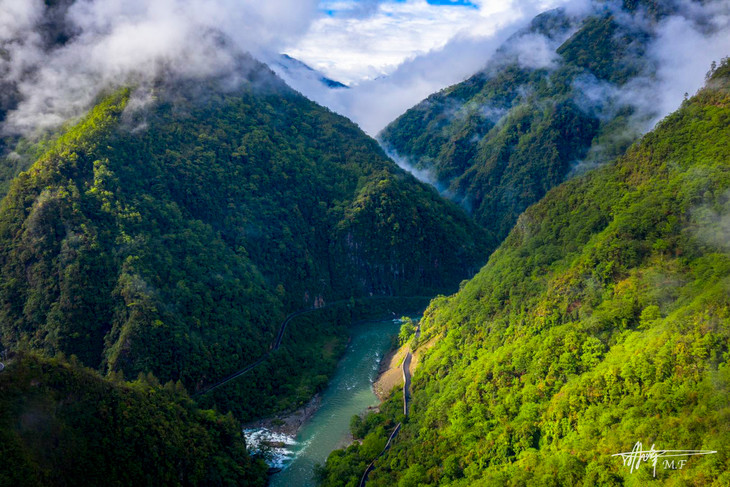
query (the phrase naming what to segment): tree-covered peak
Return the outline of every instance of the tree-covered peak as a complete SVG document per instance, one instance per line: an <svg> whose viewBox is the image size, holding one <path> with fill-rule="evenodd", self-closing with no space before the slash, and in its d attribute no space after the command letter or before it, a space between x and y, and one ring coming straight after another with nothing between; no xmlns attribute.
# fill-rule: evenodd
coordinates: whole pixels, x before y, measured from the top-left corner
<svg viewBox="0 0 730 487"><path fill-rule="evenodd" d="M458 202L499 242L505 237L525 209L542 198L548 190L568 178L609 161L618 156L659 118L664 90L658 72L660 65L658 41L670 15L707 33L712 31L712 22L697 11L693 14L680 5L644 1L638 2L594 2L582 12L568 9L556 9L537 16L530 24L507 39L482 70L466 80L435 93L393 121L379 136L384 146L411 166L428 173L445 195Z"/></svg>
<svg viewBox="0 0 730 487"><path fill-rule="evenodd" d="M14 178L0 208L0 270L5 284L0 292L3 344L12 348L27 344L54 353L76 354L85 365L132 374L151 371L163 380L181 380L192 392L203 388L266 353L286 314L330 302L370 296L422 296L455 290L459 281L477 270L486 257L484 232L472 224L464 212L399 168L355 124L311 102L283 84L268 68L244 56L238 74L203 79L172 77L103 95L89 113L57 137L27 170ZM252 396L232 406L242 415L278 407L277 393L241 384ZM310 393L322 384L322 373L309 378L302 367L286 381L304 380ZM301 360L316 362L315 357L300 348ZM320 330L331 340L338 327Z"/></svg>

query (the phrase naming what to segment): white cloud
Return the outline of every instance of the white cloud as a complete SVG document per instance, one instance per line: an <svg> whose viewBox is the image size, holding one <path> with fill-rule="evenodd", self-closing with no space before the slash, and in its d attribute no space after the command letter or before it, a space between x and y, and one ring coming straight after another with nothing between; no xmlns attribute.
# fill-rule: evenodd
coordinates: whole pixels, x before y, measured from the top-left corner
<svg viewBox="0 0 730 487"><path fill-rule="evenodd" d="M702 5L686 0L677 3L678 9L675 14L666 17L656 26L640 16L632 19L625 15L619 21L644 23L642 29L653 30L655 38L649 43L644 61L645 72L620 86L588 76L579 77L574 84L579 94L578 103L585 111L607 119L613 117L618 109L628 106L634 107L634 128L639 132L645 132L653 128L658 121L679 107L685 94L692 95L705 84L705 75L713 61L719 61L730 54L730 4L722 0L708 1Z"/></svg>
<svg viewBox="0 0 730 487"><path fill-rule="evenodd" d="M468 38L454 38L444 47L405 61L390 75L376 79L363 81L348 90L334 90L326 89L320 84L303 84L296 80L287 80L295 87L311 98L358 123L363 130L374 136L388 123L430 94L444 87L463 80L483 66L490 55L512 30L507 28L494 36L480 39Z"/></svg>
<svg viewBox="0 0 730 487"><path fill-rule="evenodd" d="M334 79L351 83L352 90L332 92L318 86L304 86L290 80L295 87L311 98L352 119L371 135L375 135L388 123L425 97L449 85L460 82L483 67L501 42L540 12L559 6L575 17L588 13L592 9L590 0L511 0L501 3L490 0L474 1L480 8L432 6L421 0L409 0L405 2L377 2L377 8L371 7L369 16L333 16L315 21L307 34L291 53ZM722 0L710 0L702 4L688 0L677 0L679 12L656 25L640 16L631 16L617 10L614 15L619 22L637 23L644 29L655 29L658 38L649 45L647 62L657 66L656 78L638 78L622 87L585 79L578 80L587 90L582 104L601 106L603 116L611 116L611 111L629 104L637 109L636 119L641 131L649 130L657 120L679 107L685 92L692 94L703 85L705 73L713 60L717 61L730 54L730 3ZM553 67L557 60L555 50L562 39L556 39L557 44L540 35L525 35L512 45L512 53L523 66L538 68ZM330 4L332 8L346 10L354 3L350 0Z"/></svg>
<svg viewBox="0 0 730 487"><path fill-rule="evenodd" d="M539 34L531 33L520 36L515 42L511 44L507 50L508 54L514 56L520 66L524 68L539 69L554 67L557 63L559 57L556 52L557 45L544 36Z"/></svg>
<svg viewBox="0 0 730 487"><path fill-rule="evenodd" d="M2 5L2 9L0 9L0 40L13 37L20 33L25 31L37 21L39 10L42 4L42 0L5 0Z"/></svg>
<svg viewBox="0 0 730 487"><path fill-rule="evenodd" d="M0 0L0 43L10 56L0 56L0 75L17 82L24 102L9 118L6 128L27 132L38 126L52 125L81 112L103 86L170 69L189 75L208 75L231 65L236 49L250 52L266 60L284 50L334 79L351 83L352 90L326 90L317 82L289 82L311 98L353 119L371 135L428 95L444 87L462 81L483 67L498 46L509 36L543 10L561 6L576 14L588 12L590 0L472 0L479 8L431 5L424 0L265 0L77 0L67 13L77 35L68 45L48 51L36 29L45 3L40 0ZM683 15L666 19L658 28L659 38L651 47L650 54L657 62L662 89L652 95L650 103L659 105L664 115L679 104L685 91L692 93L701 86L709 63L730 54L730 4L724 0L708 1L703 7L686 0ZM554 47L544 37L527 36L517 45L519 62L534 67L549 67L555 62ZM713 33L702 29L699 18L715 26ZM234 46L234 50L221 48L221 38ZM611 96L611 86L595 96Z"/></svg>
<svg viewBox="0 0 730 487"><path fill-rule="evenodd" d="M268 50L279 50L305 32L318 13L316 0L157 0L77 0L68 10L66 19L78 34L65 45L46 49L38 33L38 22L42 19L44 3L38 0L3 0L0 18L0 43L10 56L0 58L0 71L6 79L16 81L22 100L18 110L10 113L5 124L5 130L27 132L39 127L52 126L83 111L100 89L106 86L154 76L164 69L188 75L206 76L231 67L236 52L248 51L254 54ZM232 45L234 49L221 48L222 41Z"/></svg>
<svg viewBox="0 0 730 487"><path fill-rule="evenodd" d="M512 0L505 2L490 0L474 1L480 8L429 5L425 0L410 0L405 2L380 2L377 9L367 18L333 16L317 20L295 48L287 49L290 54L338 81L350 83L352 90L331 92L317 85L288 81L307 96L352 119L371 135L375 135L388 123L428 95L445 87L462 81L482 68L503 41L538 14L548 9L565 5L576 15L588 11L589 0L574 0L567 5L567 0ZM525 64L547 66L555 60L546 41L538 36L526 38L518 57ZM351 2L337 2L336 7L346 11Z"/></svg>
<svg viewBox="0 0 730 487"><path fill-rule="evenodd" d="M659 109L661 118L677 109L682 102L684 93L692 95L704 85L704 77L712 63L730 55L730 3L723 1L706 2L702 8L690 2L685 2L682 14L669 17L662 22L657 31L658 36L651 46L648 54L656 60L658 65L657 76L661 82L657 92L661 95Z"/></svg>
<svg viewBox="0 0 730 487"><path fill-rule="evenodd" d="M363 16L337 15L325 16L315 21L306 35L295 45L287 49L287 53L317 69L334 79L351 84L389 74L405 61L433 50L443 49L452 39L467 37L477 38L490 36L503 26L524 17L524 9L515 1L479 1L479 8L430 4L423 0L410 0L403 2L369 2L371 15ZM349 1L330 4L334 9L348 13L358 2ZM550 6L543 3L538 8Z"/></svg>
<svg viewBox="0 0 730 487"><path fill-rule="evenodd" d="M0 16L0 41L9 49L10 60L0 60L0 69L18 81L23 103L9 118L5 128L25 132L40 126L54 125L82 111L102 86L157 73L161 69L171 69L189 75L208 75L228 66L233 59L230 50L220 48L220 32L237 47L266 59L292 45L287 51L338 81L358 81L355 89L333 95L295 84L304 94L358 121L371 135L427 94L468 77L483 65L505 35L541 11L565 0L481 0L478 8L430 5L424 0L390 1L340 1L319 3L315 0L155 0L77 0L67 13L78 34L68 45L47 52L35 30L45 4L39 0L2 0L10 6ZM321 8L337 10L337 15L325 15Z"/></svg>

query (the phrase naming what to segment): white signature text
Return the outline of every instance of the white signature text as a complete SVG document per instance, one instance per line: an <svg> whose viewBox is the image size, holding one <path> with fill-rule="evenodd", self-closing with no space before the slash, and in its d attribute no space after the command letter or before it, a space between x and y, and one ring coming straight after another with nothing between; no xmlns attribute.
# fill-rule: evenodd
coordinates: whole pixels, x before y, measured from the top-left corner
<svg viewBox="0 0 730 487"><path fill-rule="evenodd" d="M649 450L643 450L642 442L637 442L634 446L631 452L626 452L614 454L611 456L621 456L623 461L623 465L629 468L631 473L639 469L642 462L651 464L653 468L653 476L656 477L656 467L659 459L664 458L663 465L665 469L682 469L688 460L685 458L677 459L675 464L675 459L668 460L667 457L686 457L694 455L704 455L717 453L717 451L705 450L656 450L653 443Z"/></svg>

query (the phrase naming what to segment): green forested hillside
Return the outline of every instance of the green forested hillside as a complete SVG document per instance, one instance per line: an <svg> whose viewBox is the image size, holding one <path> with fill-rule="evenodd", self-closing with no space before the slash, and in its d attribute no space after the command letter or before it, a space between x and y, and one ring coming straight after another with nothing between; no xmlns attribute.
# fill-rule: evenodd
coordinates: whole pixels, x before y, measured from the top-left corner
<svg viewBox="0 0 730 487"><path fill-rule="evenodd" d="M379 136L385 146L419 169L428 171L441 189L470 209L475 219L491 233L496 246L508 233L521 213L531 204L541 199L549 189L562 182L581 160L587 166L605 162L621 154L637 136L647 114L640 114L615 95L639 77L651 78L654 68L645 53L656 21L670 9L670 5L649 1L614 3L595 2L595 12L583 19L572 18L562 10L549 11L536 17L529 26L506 41L483 70L465 81L433 94L391 123Z"/></svg>
<svg viewBox="0 0 730 487"><path fill-rule="evenodd" d="M125 382L116 377L106 381L94 371L70 364L61 358L49 359L30 354L16 357L0 375L0 487L105 485L116 486L204 485L209 486L265 486L267 466L261 461L252 459L246 451L240 425L231 415L224 416L209 410L197 409L180 384L167 383L163 388L152 376L142 376L134 382Z"/></svg>
<svg viewBox="0 0 730 487"><path fill-rule="evenodd" d="M514 229L479 274L452 297L435 299L423 317L420 344L435 340L414 376L412 411L391 451L378 462L367 486L596 485L727 485L730 481L730 368L728 364L730 335L730 65L726 62L714 73L707 86L615 162L555 188L519 218ZM683 469L668 470L660 457L654 478L649 464L632 473L613 454L630 451L638 440L646 449L717 450L717 454L688 457ZM362 446L332 454L322 475L324 485L358 485ZM388 422L387 417L367 419L357 434L377 443L377 427Z"/></svg>
<svg viewBox="0 0 730 487"><path fill-rule="evenodd" d="M354 124L311 102L285 86L267 69L248 58L241 60L248 76L233 89L229 80L158 82L155 86L125 89L103 96L86 117L59 137L33 165L15 178L0 208L0 329L5 347L29 347L75 355L86 365L132 376L152 371L161 381L181 380L191 393L246 365L267 351L286 313L349 297L422 295L455 288L460 280L476 271L485 257L484 234L457 208L395 166ZM276 394L263 376L262 383L244 385L250 393L238 410L254 414ZM295 382L316 368L317 355L305 346L285 378ZM345 337L320 323L319 328L331 348Z"/></svg>

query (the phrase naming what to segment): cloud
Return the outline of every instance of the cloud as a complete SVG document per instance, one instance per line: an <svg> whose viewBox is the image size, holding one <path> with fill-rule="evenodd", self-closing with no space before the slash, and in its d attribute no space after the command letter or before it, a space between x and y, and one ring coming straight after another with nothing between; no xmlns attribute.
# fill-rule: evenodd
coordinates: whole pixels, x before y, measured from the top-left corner
<svg viewBox="0 0 730 487"><path fill-rule="evenodd" d="M410 173L420 181L434 186L441 192L447 188L441 186L434 175L427 169L420 169L416 167L406 158L400 156L393 150L387 150L388 156L401 168Z"/></svg>
<svg viewBox="0 0 730 487"><path fill-rule="evenodd" d="M575 163L569 176L583 173L615 158L642 134L649 131L663 118L679 108L686 95L692 95L704 85L705 76L713 61L719 61L730 54L730 4L720 0L711 0L701 4L687 0L680 0L674 4L673 14L663 17L658 24L640 13L631 17L613 5L614 18L631 31L651 33L653 37L642 59L642 72L621 85L614 84L590 75L579 76L573 83L576 104L585 112L609 123L620 111L624 115L630 114L622 130L613 130L593 144L584 160Z"/></svg>
<svg viewBox="0 0 730 487"><path fill-rule="evenodd" d="M472 38L476 39L492 36L501 28L521 20L527 21L542 10L551 8L565 2L559 0L537 1L486 1L463 3L435 3L422 0L382 1L365 2L344 1L328 3L331 14L315 21L306 35L302 40L287 50L288 54L303 61L334 79L353 84L390 74L404 62L429 52L443 49L455 39ZM351 15L356 7L368 15ZM487 60L483 56L482 64Z"/></svg>
<svg viewBox="0 0 730 487"><path fill-rule="evenodd" d="M640 124L638 132L647 132L661 119L678 108L686 94L692 95L704 85L705 75L713 61L719 61L730 54L730 4L722 0L707 1L702 5L686 0L675 3L677 9L673 14L665 17L656 26L641 15L630 17L624 14L617 17L620 22L628 22L653 35L653 39L648 46L643 61L643 72L620 87L589 75L578 77L574 84L578 105L585 111L606 120L615 116L617 111L625 107L633 107L635 124Z"/></svg>
<svg viewBox="0 0 730 487"><path fill-rule="evenodd" d="M730 191L726 191L713 202L714 204L707 203L693 208L690 213L692 224L689 228L693 231L696 237L704 244L724 252L730 252Z"/></svg>
<svg viewBox="0 0 730 487"><path fill-rule="evenodd" d="M336 80L349 82L352 89L338 93L290 78L289 83L307 96L352 119L371 135L376 135L386 124L429 95L445 87L462 81L482 69L495 51L504 41L544 10L566 4L560 0L543 1L515 0L508 2L472 2L480 8L433 5L421 0L402 2L381 2L378 10L366 19L349 19L344 23L334 16L314 22L310 31L296 47L286 51ZM524 65L545 66L553 64L555 43L537 35L525 36L521 43L515 43L516 53ZM588 0L575 0L568 5L570 15L580 15L588 9Z"/></svg>
<svg viewBox="0 0 730 487"><path fill-rule="evenodd" d="M452 40L447 46L404 62L389 76L363 81L347 90L332 90L324 88L321 84L306 86L298 80L289 80L292 85L314 100L341 114L345 115L360 125L363 130L374 136L388 123L433 92L464 79L483 66L486 57L497 48L506 33L485 39L461 38Z"/></svg>
<svg viewBox="0 0 730 487"><path fill-rule="evenodd" d="M730 54L730 42L728 24L730 3L718 0L700 3L683 0L675 1L676 13L663 19L658 25L640 13L631 16L620 9L620 2L594 4L588 0L573 0L544 2L519 0L509 2L475 1L479 9L434 5L422 0L410 0L402 2L372 2L365 17L337 18L337 14L315 21L307 34L290 53L335 79L349 83L353 89L334 94L317 86L303 86L295 80L289 81L307 96L354 120L368 133L375 135L389 122L430 94L467 78L482 69L500 44L540 12L553 7L563 7L570 16L581 17L597 9L611 9L615 19L633 32L652 31L657 35L646 53L646 73L620 87L588 76L579 78L575 85L579 105L606 120L628 105L634 108L632 135L649 130L659 120L678 107L685 92L693 93L703 85L705 73L711 62ZM507 52L523 67L552 69L560 62L555 50L567 36L552 39L536 34L528 34L511 40ZM345 12L353 1L332 2Z"/></svg>
<svg viewBox="0 0 730 487"><path fill-rule="evenodd" d="M19 33L24 33L28 28L32 27L37 20L39 11L42 4L42 0L8 0L3 3L3 8L0 12L0 32L3 38L9 38L18 37Z"/></svg>
<svg viewBox="0 0 730 487"><path fill-rule="evenodd" d="M231 68L241 52L256 53L281 49L306 32L312 20L318 15L316 0L179 0L80 0L60 3L72 4L65 12L63 21L72 27L73 34L68 40L50 44L43 39L42 31L49 29L45 3L38 0L4 0L0 19L0 44L7 55L0 56L0 71L6 80L16 85L21 101L17 109L9 114L5 124L5 131L26 133L40 127L52 126L81 112L103 87L153 77L166 70L189 76L209 76Z"/></svg>
<svg viewBox="0 0 730 487"><path fill-rule="evenodd" d="M374 14L378 11L380 4L388 0L322 0L320 3L320 10L326 13L328 16L342 18L366 18Z"/></svg>
<svg viewBox="0 0 730 487"><path fill-rule="evenodd" d="M719 61L730 54L730 2L716 0L700 5L687 1L682 2L679 13L664 19L657 29L657 37L650 47L648 55L657 63L657 76L660 86L655 88L660 95L657 108L659 112L655 122L678 108L684 97L684 93L693 94L703 86L706 74L712 62Z"/></svg>
<svg viewBox="0 0 730 487"><path fill-rule="evenodd" d="M551 42L546 36L534 33L530 33L521 36L508 46L507 53L515 58L519 66L523 68L534 69L554 68L557 64L559 57L555 50L560 43Z"/></svg>
<svg viewBox="0 0 730 487"><path fill-rule="evenodd" d="M203 0L59 0L56 15L62 15L63 35L43 33L45 2L41 0L4 0L0 15L0 74L17 88L20 106L8 115L4 130L27 133L39 127L52 126L83 111L102 87L151 77L170 70L188 76L206 76L227 70L236 63L238 53L247 51L264 60L272 60L285 51L331 78L351 84L351 90L329 90L314 75L304 80L289 76L288 81L307 96L354 120L371 135L431 93L463 80L483 68L499 46L541 11L559 6L580 17L592 8L589 0L475 0L460 3L417 0ZM619 88L588 77L580 80L584 95L579 103L607 117L618 106L629 104L657 112L651 123L678 106L685 92L694 93L701 85L710 62L725 57L730 49L728 2L717 0L700 4L686 0L678 0L681 13L665 19L656 27L657 39L649 48L649 58L656 66L655 78L639 80ZM533 33L512 41L512 53L522 66L549 69L555 66L557 41ZM10 91L0 94L1 112ZM637 22L630 17L618 15L622 22ZM49 42L64 36L65 43Z"/></svg>

